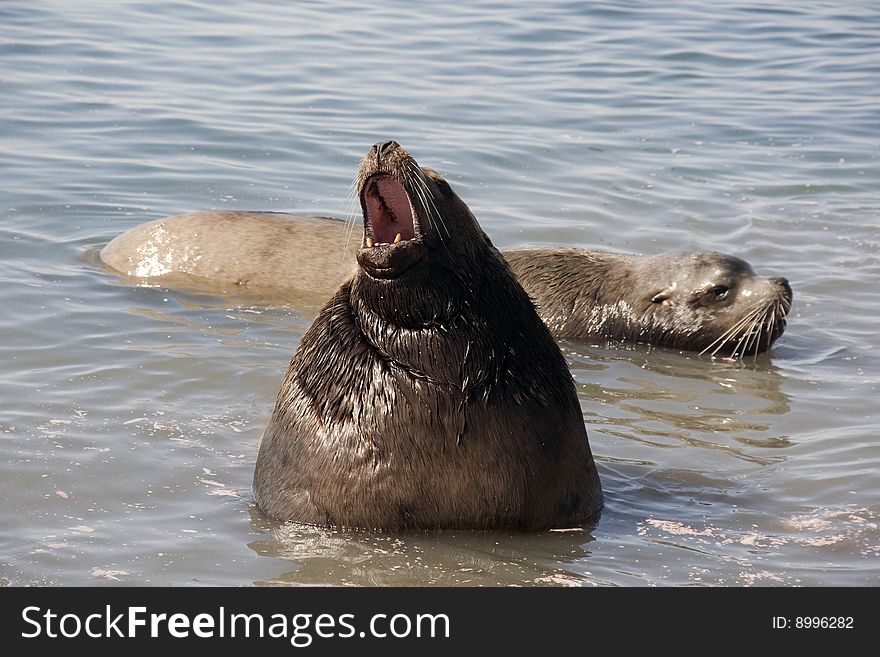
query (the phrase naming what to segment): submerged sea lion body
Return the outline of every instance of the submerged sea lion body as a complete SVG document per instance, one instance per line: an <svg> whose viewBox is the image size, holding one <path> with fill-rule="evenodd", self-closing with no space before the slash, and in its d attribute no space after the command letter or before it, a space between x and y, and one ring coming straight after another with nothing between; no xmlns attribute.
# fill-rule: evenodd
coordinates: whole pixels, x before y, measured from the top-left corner
<svg viewBox="0 0 880 657"><path fill-rule="evenodd" d="M301 340L284 381L260 447L253 483L257 504L272 517L323 526L391 530L416 529L539 529L580 525L596 517L602 505L601 489L572 379L560 351L503 258L482 231L468 208L435 171L419 168L408 152L392 141L375 146L361 164L357 184L364 216L364 238L357 255L358 269L335 292Z"/></svg>
<svg viewBox="0 0 880 657"><path fill-rule="evenodd" d="M283 288L305 293L315 293L326 299L355 267L355 248L360 239L345 222L326 217L296 216L283 213L261 212L207 211L177 215L140 224L113 239L100 252L101 261L126 276L159 280L182 275L193 277L201 282L261 288Z"/></svg>
<svg viewBox="0 0 880 657"><path fill-rule="evenodd" d="M527 293L536 301L540 315L557 338L635 342L742 357L767 350L784 331L792 297L787 279L758 277L746 261L718 252L667 253L655 256L633 256L585 249L510 250L502 253ZM101 253L102 261L128 276L165 278L180 273L216 284L267 287L312 295L323 302L353 268L360 240L351 235L351 224L328 217L301 217L280 213L236 212L196 212L141 224L112 240Z"/></svg>

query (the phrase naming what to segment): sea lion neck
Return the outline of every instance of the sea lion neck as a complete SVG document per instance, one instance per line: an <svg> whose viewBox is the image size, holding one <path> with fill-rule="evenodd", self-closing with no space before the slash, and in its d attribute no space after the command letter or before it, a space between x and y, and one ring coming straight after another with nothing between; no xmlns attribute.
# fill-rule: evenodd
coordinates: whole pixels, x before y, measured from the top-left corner
<svg viewBox="0 0 880 657"><path fill-rule="evenodd" d="M469 349L486 341L489 329L474 310L486 304L479 299L483 286L483 281L471 278L468 286L464 286L453 273L437 268L418 267L418 272L408 272L404 280L376 281L361 272L350 280L349 304L354 322L363 337L363 341L372 348L380 359L404 370L416 378L424 378L454 389L461 389L463 369L467 367Z"/></svg>
<svg viewBox="0 0 880 657"><path fill-rule="evenodd" d="M394 328L411 330L431 328L442 329L456 320L466 308L471 307L476 303L483 284L483 273L478 271L456 271L432 262L422 262L399 278L391 280L376 279L361 270L352 277L351 292L352 308L358 318L366 323L374 317Z"/></svg>

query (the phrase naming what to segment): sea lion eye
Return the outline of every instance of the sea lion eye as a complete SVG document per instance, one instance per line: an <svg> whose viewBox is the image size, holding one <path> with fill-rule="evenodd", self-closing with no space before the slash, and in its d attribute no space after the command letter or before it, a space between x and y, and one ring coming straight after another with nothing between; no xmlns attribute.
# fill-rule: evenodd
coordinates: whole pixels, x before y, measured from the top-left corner
<svg viewBox="0 0 880 657"><path fill-rule="evenodd" d="M714 298L712 299L720 301L724 299L728 296L729 289L728 287L719 285L714 287L709 290L709 294Z"/></svg>
<svg viewBox="0 0 880 657"><path fill-rule="evenodd" d="M434 181L437 186L442 194L446 197L451 196L452 192L450 185L442 178L439 178Z"/></svg>
<svg viewBox="0 0 880 657"><path fill-rule="evenodd" d="M445 197L450 197L453 193L451 187L441 175L435 170L426 167L421 169L422 171L428 179L434 183L440 193Z"/></svg>

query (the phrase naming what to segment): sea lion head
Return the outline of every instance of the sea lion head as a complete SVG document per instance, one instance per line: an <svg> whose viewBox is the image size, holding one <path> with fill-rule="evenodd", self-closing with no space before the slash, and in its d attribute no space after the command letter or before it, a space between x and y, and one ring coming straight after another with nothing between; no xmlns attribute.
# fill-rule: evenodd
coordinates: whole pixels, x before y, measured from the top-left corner
<svg viewBox="0 0 880 657"><path fill-rule="evenodd" d="M642 256L581 249L542 249L505 252L505 256L523 286L536 303L543 319L556 337L565 339L627 341L740 358L767 350L786 328L786 317L792 304L792 290L787 279L759 277L747 262L734 256L712 251L666 253L654 256Z"/></svg>
<svg viewBox="0 0 880 657"><path fill-rule="evenodd" d="M741 357L767 350L786 329L786 317L792 304L792 290L786 278L758 276L746 261L731 255L715 252L696 252L677 254L665 254L635 261L634 267L639 273L636 278L641 282L640 302L646 312L656 315L655 323L669 331L669 345L683 347L707 353Z"/></svg>
<svg viewBox="0 0 880 657"><path fill-rule="evenodd" d="M436 324L457 313L465 296L461 295L462 284L476 279L480 256L491 244L468 207L436 171L418 166L414 158L395 141L386 141L373 146L362 161L355 182L363 214L364 234L357 258L362 274L358 283L358 293L387 319L396 319L401 324L409 326ZM407 295L400 303L395 303L394 296Z"/></svg>

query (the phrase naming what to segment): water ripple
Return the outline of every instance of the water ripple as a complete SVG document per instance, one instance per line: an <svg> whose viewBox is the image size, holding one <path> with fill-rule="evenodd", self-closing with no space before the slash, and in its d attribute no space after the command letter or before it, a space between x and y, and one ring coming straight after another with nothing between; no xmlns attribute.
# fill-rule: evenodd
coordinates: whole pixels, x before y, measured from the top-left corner
<svg viewBox="0 0 880 657"><path fill-rule="evenodd" d="M880 182L877 91L880 11L874 2L728 3L552 0L538 4L446 2L443 7L407 2L227 2L103 3L1 2L0 273L3 308L0 349L0 473L6 481L0 522L15 529L0 550L0 581L15 583L251 583L634 585L657 584L863 584L877 577L877 506L878 307ZM254 453L285 366L310 319L308 309L150 288L129 288L82 257L142 220L206 207L347 215L351 179L369 143L395 137L423 163L444 172L499 247L563 244L644 253L697 248L732 252L750 261L761 274L788 276L796 292L790 327L770 356L748 364L725 363L667 350L564 344L606 490L609 506L596 530L573 536L355 539L275 527L249 505Z"/></svg>

